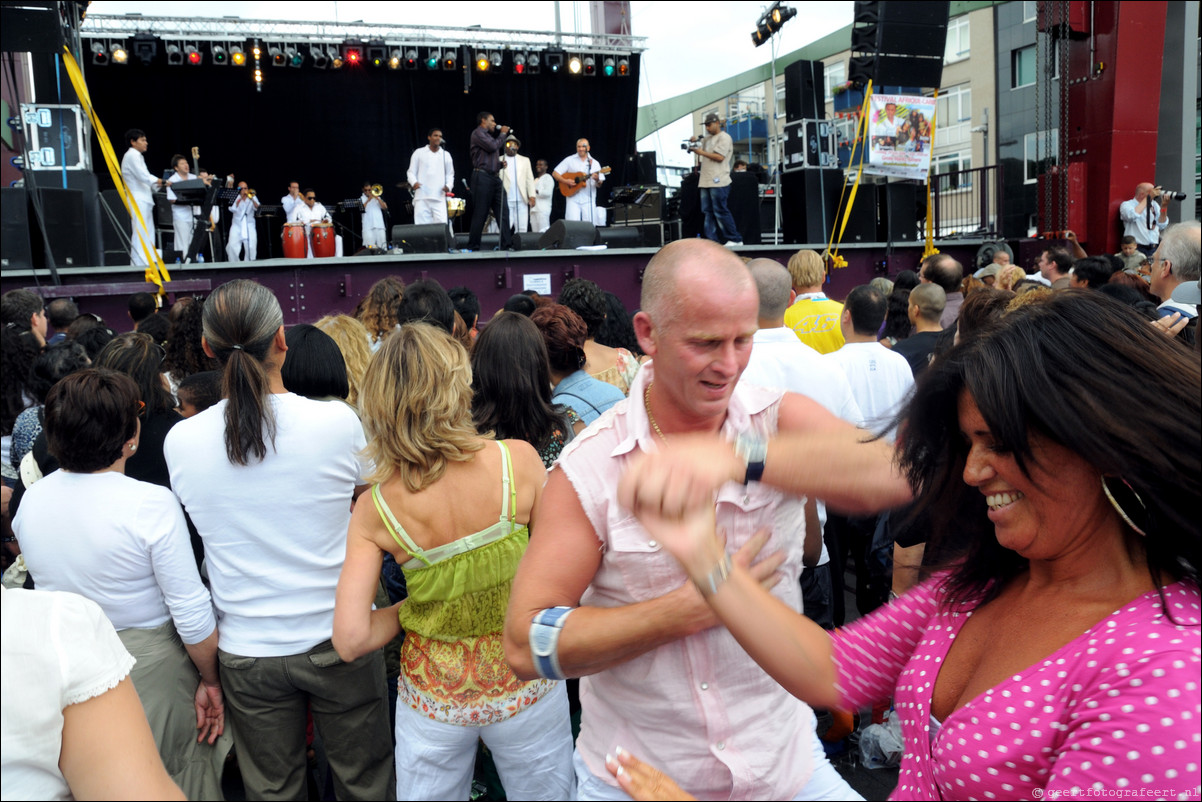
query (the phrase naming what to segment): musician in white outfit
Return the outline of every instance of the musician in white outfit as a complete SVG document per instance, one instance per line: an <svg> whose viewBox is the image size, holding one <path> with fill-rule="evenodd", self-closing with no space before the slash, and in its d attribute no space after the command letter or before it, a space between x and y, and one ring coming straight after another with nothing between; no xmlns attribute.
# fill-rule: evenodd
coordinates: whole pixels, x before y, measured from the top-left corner
<svg viewBox="0 0 1202 802"><path fill-rule="evenodd" d="M413 201L415 224L446 223L448 218L446 197L454 183L453 162L448 152L442 148L442 131L436 128L428 133L428 146L418 148L412 155L406 178L414 195Z"/></svg>
<svg viewBox="0 0 1202 802"><path fill-rule="evenodd" d="M330 216L323 204L316 201L315 191L311 189L305 189L303 195L303 202L296 204L289 216L288 222L300 222L304 224L307 253L307 258L314 258L312 248L312 224L320 222L330 222Z"/></svg>
<svg viewBox="0 0 1202 802"><path fill-rule="evenodd" d="M360 201L363 206L362 225L363 248L387 249L387 236L383 213L388 208L382 197L372 194L372 186L371 182L365 182L361 196Z"/></svg>
<svg viewBox="0 0 1202 802"><path fill-rule="evenodd" d="M573 188L576 184L573 180L563 177L567 173L582 173L587 175L586 186L581 187L576 193L566 199L565 220L596 223L596 205L597 191L605 179L598 161L591 156L588 140L581 137L576 144L576 154L563 159L552 172L553 178L567 189Z"/></svg>
<svg viewBox="0 0 1202 802"><path fill-rule="evenodd" d="M239 194L230 207L231 221L229 240L226 249L228 260L232 262L240 261L240 255L245 244L246 261L255 261L257 251L257 231L255 215L260 205L257 197L250 196L247 182L241 180L238 184Z"/></svg>
<svg viewBox="0 0 1202 802"><path fill-rule="evenodd" d="M534 197L536 202L530 210L531 222L531 230L537 233L544 233L550 226L550 220L555 182L549 172L549 167L546 160L538 159L535 166L536 173Z"/></svg>
<svg viewBox="0 0 1202 802"><path fill-rule="evenodd" d="M290 181L288 189L288 193L280 199L284 214L286 220L291 218L292 211L296 205L303 204L303 199L300 192L299 183L296 181Z"/></svg>
<svg viewBox="0 0 1202 802"><path fill-rule="evenodd" d="M177 198L171 187L171 184L198 178L190 172L187 158L177 153L173 158L172 165L175 171L167 180L167 199L172 205L173 233L173 239L175 250L179 252L181 260L186 257L192 240L195 216L199 214L199 210L192 205L177 204Z"/></svg>
<svg viewBox="0 0 1202 802"><path fill-rule="evenodd" d="M144 266L148 264L145 248L155 249L154 210L153 190L163 185L163 181L152 175L146 167L144 155L149 146L145 133L139 129L129 129L125 135L129 148L122 160L122 178L128 189L133 202L141 213L142 224L131 209L131 265Z"/></svg>
<svg viewBox="0 0 1202 802"><path fill-rule="evenodd" d="M529 231L529 212L535 201L535 188L533 174L529 158L518 154L521 143L512 133L505 141L506 165L501 171L509 209L509 218L515 234Z"/></svg>

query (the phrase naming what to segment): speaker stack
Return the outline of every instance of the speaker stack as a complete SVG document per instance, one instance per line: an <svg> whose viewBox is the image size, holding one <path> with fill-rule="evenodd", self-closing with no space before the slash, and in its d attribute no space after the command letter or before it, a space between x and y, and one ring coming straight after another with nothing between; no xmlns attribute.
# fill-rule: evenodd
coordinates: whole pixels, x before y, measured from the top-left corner
<svg viewBox="0 0 1202 802"><path fill-rule="evenodd" d="M939 88L941 81L950 3L945 0L880 0L873 2L856 1L854 10L849 78L853 82L862 84L871 79L875 86L924 87Z"/></svg>

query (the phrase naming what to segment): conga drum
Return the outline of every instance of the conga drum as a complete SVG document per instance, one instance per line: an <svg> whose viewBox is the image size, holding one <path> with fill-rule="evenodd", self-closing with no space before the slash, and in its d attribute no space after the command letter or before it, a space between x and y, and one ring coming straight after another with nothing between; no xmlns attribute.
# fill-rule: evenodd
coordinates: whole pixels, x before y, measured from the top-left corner
<svg viewBox="0 0 1202 802"><path fill-rule="evenodd" d="M293 222L284 224L282 232L284 258L302 259L306 258L306 246L304 224L300 222Z"/></svg>
<svg viewBox="0 0 1202 802"><path fill-rule="evenodd" d="M333 225L329 223L314 223L311 227L311 241L313 256L317 258L334 257L336 253L336 240Z"/></svg>

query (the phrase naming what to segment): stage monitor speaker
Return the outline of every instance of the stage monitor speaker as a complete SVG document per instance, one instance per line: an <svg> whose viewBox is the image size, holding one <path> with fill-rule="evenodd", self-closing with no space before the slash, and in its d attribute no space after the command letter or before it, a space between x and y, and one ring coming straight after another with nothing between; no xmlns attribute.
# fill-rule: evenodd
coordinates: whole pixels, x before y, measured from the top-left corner
<svg viewBox="0 0 1202 802"><path fill-rule="evenodd" d="M539 248L544 250L565 249L574 249L580 247L601 244L601 238L596 226L590 223L582 221L574 221L558 220L552 224L539 240Z"/></svg>
<svg viewBox="0 0 1202 802"><path fill-rule="evenodd" d="M397 225L392 228L392 240L395 248L399 248L406 253L447 253L451 247L451 243L448 226L442 223L419 225Z"/></svg>
<svg viewBox="0 0 1202 802"><path fill-rule="evenodd" d="M602 244L610 248L638 248L643 246L643 234L638 226L615 226L598 229Z"/></svg>
<svg viewBox="0 0 1202 802"><path fill-rule="evenodd" d="M80 266L89 265L83 191L76 189L58 189L42 188L39 193L48 240L47 255L52 257L57 267Z"/></svg>
<svg viewBox="0 0 1202 802"><path fill-rule="evenodd" d="M885 185L879 196L881 203L880 219L882 223L884 241L895 243L906 242L916 242L919 238L918 220L919 186L915 184L903 183L892 183Z"/></svg>
<svg viewBox="0 0 1202 802"><path fill-rule="evenodd" d="M802 119L825 118L825 103L824 67L823 62L799 60L785 67L785 103L786 121L791 122Z"/></svg>
<svg viewBox="0 0 1202 802"><path fill-rule="evenodd" d="M480 245L478 252L496 251L499 247L499 234L482 233ZM456 247L461 250L467 250L471 234L464 232L454 234L455 238Z"/></svg>
<svg viewBox="0 0 1202 802"><path fill-rule="evenodd" d="M30 243L30 230L25 187L5 187L0 190L0 217L3 223L0 231L0 267L7 269L29 269L33 267Z"/></svg>
<svg viewBox="0 0 1202 802"><path fill-rule="evenodd" d="M514 250L521 251L529 251L538 250L540 241L542 236L542 232L522 232L514 234L511 238L511 244Z"/></svg>

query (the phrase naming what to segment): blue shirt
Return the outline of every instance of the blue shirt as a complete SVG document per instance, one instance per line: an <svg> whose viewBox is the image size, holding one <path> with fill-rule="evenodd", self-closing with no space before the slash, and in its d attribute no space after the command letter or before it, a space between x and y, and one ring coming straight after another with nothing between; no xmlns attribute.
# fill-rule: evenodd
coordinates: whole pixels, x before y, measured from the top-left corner
<svg viewBox="0 0 1202 802"><path fill-rule="evenodd" d="M552 403L565 405L572 408L586 424L590 424L613 405L626 397L616 386L595 379L583 370L578 370L561 381L553 390Z"/></svg>

